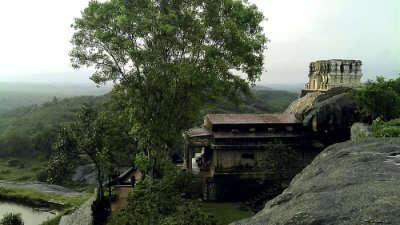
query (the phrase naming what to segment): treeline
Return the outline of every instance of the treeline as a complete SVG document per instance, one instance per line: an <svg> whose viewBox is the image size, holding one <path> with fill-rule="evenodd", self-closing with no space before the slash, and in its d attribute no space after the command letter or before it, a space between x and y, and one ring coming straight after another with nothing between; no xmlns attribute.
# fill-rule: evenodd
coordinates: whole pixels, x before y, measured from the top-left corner
<svg viewBox="0 0 400 225"><path fill-rule="evenodd" d="M110 98L106 96L87 96L83 97L73 97L60 100L54 97L52 101L47 102L41 105L36 104L28 107L21 107L15 110L2 114L0 118L0 156L19 156L17 157L36 155L40 155L48 158L51 153L53 144L60 128L76 119L76 115L84 103L85 104L102 110L106 101ZM235 104L225 99L219 99L216 101L209 101L202 114L211 113L268 113L284 111L289 104L297 97L297 94L285 91L265 89L253 89L251 96L245 97L243 102L239 104ZM199 126L202 120L202 118L199 118Z"/></svg>
<svg viewBox="0 0 400 225"><path fill-rule="evenodd" d="M107 97L103 96L99 97L88 97L76 97L59 100L55 97L52 101L39 105L34 105L27 107L22 107L4 114L0 118L0 156L16 156L20 157L38 154L49 157L51 152L51 148L59 129L65 124L74 120L79 109L85 104L98 108L106 101Z"/></svg>

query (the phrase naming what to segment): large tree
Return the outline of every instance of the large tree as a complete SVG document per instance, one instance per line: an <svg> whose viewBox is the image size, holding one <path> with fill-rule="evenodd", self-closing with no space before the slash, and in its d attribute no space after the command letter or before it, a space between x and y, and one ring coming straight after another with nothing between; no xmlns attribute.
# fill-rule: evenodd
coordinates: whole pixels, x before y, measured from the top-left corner
<svg viewBox="0 0 400 225"><path fill-rule="evenodd" d="M117 84L115 90L125 102L131 116L132 130L137 138L138 147L150 156L159 150L166 149L180 136L182 131L191 127L197 120L207 98L225 96L235 100L238 93L248 93L249 87L257 81L262 73L263 53L267 40L260 25L264 17L255 5L250 5L247 1L233 0L111 0L104 2L92 0L79 18L76 18L72 27L76 30L72 39L73 49L70 54L73 66L78 68L82 66L93 67L95 71L91 78L98 85L112 80Z"/></svg>

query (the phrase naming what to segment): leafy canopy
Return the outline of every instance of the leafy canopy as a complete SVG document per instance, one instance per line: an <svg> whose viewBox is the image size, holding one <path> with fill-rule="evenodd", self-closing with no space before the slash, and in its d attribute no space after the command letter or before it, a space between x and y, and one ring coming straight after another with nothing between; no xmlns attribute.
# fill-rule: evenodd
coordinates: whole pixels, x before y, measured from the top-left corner
<svg viewBox="0 0 400 225"><path fill-rule="evenodd" d="M73 67L93 67L95 71L91 78L98 85L112 80L118 84L115 90L125 101L131 117L132 130L138 137L138 148L145 149L167 148L181 135L182 131L189 128L195 123L206 100L211 96L227 96L234 100L238 92L248 93L250 85L257 81L262 73L263 53L267 40L260 25L264 15L254 6L244 1L226 0L111 0L105 2L91 1L80 17L76 19L72 27L76 30L72 39L73 49L70 54Z"/></svg>
<svg viewBox="0 0 400 225"><path fill-rule="evenodd" d="M377 77L376 81L369 80L363 88L359 89L353 90L351 94L357 103L357 104L362 115L370 120L373 120L379 117L381 119L385 121L400 117L400 77L396 79L385 80L383 77Z"/></svg>

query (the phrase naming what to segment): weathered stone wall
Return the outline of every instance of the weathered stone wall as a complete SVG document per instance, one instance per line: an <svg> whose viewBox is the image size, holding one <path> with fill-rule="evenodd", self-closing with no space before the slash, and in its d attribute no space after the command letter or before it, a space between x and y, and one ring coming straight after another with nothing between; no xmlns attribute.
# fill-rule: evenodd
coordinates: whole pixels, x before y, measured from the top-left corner
<svg viewBox="0 0 400 225"><path fill-rule="evenodd" d="M93 203L96 199L97 193L94 193L93 197L92 197L77 209L72 213L64 216L61 219L59 225L92 225L93 223L92 209L91 207Z"/></svg>

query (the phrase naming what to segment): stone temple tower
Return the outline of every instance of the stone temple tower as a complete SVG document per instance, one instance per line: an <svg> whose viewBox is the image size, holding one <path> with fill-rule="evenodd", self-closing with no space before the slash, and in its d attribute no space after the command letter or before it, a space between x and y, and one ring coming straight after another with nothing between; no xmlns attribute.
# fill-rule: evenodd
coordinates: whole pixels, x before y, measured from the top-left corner
<svg viewBox="0 0 400 225"><path fill-rule="evenodd" d="M362 76L361 68L362 62L358 60L330 59L332 60L322 60L310 63L309 80L305 85L302 95L314 91L326 91L332 88L337 87L357 87L361 86L360 80Z"/></svg>

